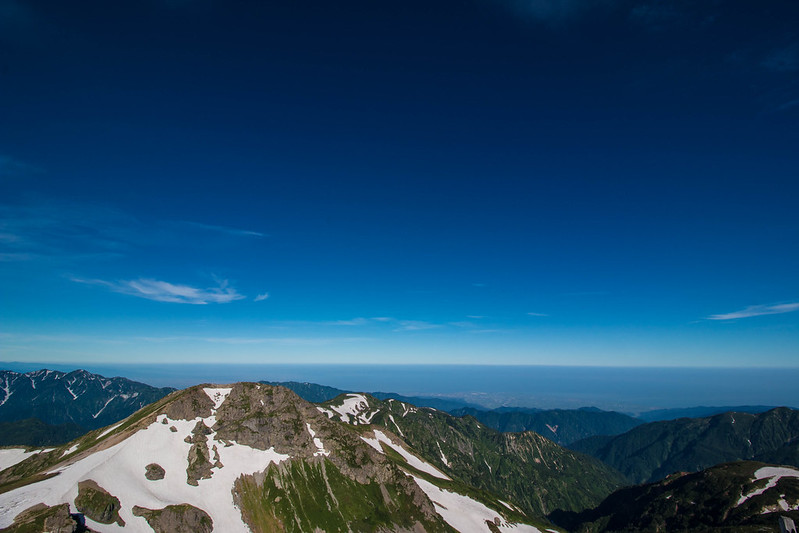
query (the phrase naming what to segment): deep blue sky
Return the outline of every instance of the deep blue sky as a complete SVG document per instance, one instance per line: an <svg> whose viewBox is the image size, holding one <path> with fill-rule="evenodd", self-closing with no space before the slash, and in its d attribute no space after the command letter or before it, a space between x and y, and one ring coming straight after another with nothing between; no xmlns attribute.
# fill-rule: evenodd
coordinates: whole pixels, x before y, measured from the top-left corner
<svg viewBox="0 0 799 533"><path fill-rule="evenodd" d="M140 0L68 2L0 0L0 360L59 362L175 362L474 363L678 366L799 366L799 2L749 2L519 0L222 2L217 0Z"/></svg>

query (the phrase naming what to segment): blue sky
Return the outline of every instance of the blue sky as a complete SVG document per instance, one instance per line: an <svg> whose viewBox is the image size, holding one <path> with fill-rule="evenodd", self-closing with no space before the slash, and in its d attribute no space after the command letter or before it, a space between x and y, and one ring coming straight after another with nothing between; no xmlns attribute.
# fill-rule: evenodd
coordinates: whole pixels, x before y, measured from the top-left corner
<svg viewBox="0 0 799 533"><path fill-rule="evenodd" d="M7 0L0 7L0 358L8 362L463 363L666 366L799 366L799 6L795 1L747 2L489 0L382 2L227 2L202 0L88 1L79 11L62 2Z"/></svg>

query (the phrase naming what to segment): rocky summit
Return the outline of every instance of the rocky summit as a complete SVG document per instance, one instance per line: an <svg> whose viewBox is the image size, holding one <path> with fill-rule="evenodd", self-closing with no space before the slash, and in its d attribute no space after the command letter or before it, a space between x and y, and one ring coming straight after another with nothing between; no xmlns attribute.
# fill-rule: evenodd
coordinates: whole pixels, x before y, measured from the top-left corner
<svg viewBox="0 0 799 533"><path fill-rule="evenodd" d="M50 531L213 532L222 533L288 531L298 532L375 531L416 532L469 531L531 533L553 527L540 515L527 510L533 506L486 487L474 487L464 475L463 458L442 441L442 456L448 452L453 460L432 459L426 451L436 437L407 439L402 434L419 435L420 428L369 424L368 419L353 425L341 412L355 412L351 396L323 406L308 403L286 388L254 383L240 383L224 386L204 385L178 391L142 409L117 424L91 432L66 445L47 450L18 452L11 461L1 452L6 468L0 472L0 532ZM391 422L397 412L417 408L397 402L379 403L383 410L379 420ZM531 493L547 489L528 485Z"/></svg>

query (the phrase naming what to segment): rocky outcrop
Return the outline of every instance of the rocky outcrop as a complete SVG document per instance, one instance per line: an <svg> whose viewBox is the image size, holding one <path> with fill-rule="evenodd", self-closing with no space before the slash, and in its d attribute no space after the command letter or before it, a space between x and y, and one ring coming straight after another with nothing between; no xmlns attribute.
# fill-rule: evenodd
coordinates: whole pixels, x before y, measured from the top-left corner
<svg viewBox="0 0 799 533"><path fill-rule="evenodd" d="M205 417L210 416L214 405L213 401L204 392L202 386L198 386L182 391L173 399L168 404L163 412L172 420L192 420L197 417Z"/></svg>
<svg viewBox="0 0 799 533"><path fill-rule="evenodd" d="M161 480L165 477L165 471L163 467L156 463L151 463L146 466L145 478L152 481Z"/></svg>
<svg viewBox="0 0 799 533"><path fill-rule="evenodd" d="M144 517L155 533L211 533L213 529L213 521L205 511L188 504L166 506L162 509L154 510L134 505L132 511L134 515Z"/></svg>
<svg viewBox="0 0 799 533"><path fill-rule="evenodd" d="M213 432L207 427L203 421L198 421L193 430L190 440L192 444L188 456L187 479L187 483L197 487L199 479L209 479L212 475L212 469L214 465L210 460L208 454L207 435Z"/></svg>
<svg viewBox="0 0 799 533"><path fill-rule="evenodd" d="M216 439L222 441L232 441L258 449L266 450L273 447L279 453L289 455L293 458L312 459L319 450L307 428L309 424L316 436L330 452L329 460L346 476L360 483L375 481L379 483L393 482L398 472L386 457L365 445L357 433L325 416L312 404L305 401L287 388L252 383L238 383L233 385L231 393L217 411L217 422L213 429L217 432Z"/></svg>
<svg viewBox="0 0 799 533"><path fill-rule="evenodd" d="M121 507L119 499L101 487L94 480L87 480L78 482L78 495L75 500L75 505L76 509L87 517L97 522L104 524L116 523L120 526L124 526L125 522L119 515L119 511Z"/></svg>
<svg viewBox="0 0 799 533"><path fill-rule="evenodd" d="M24 511L15 518L13 525L7 528L0 530L3 533L30 533L34 532L61 533L75 533L78 529L78 524L74 518L70 515L70 509L67 503L51 507L43 504L39 504Z"/></svg>

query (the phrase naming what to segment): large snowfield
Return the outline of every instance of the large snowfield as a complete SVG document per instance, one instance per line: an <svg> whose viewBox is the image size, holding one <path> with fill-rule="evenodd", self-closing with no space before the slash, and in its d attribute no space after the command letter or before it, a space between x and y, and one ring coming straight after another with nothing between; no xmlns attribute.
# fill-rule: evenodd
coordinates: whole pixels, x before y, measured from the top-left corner
<svg viewBox="0 0 799 533"><path fill-rule="evenodd" d="M205 419L185 420L170 420L164 415L159 415L157 421L116 445L95 453L59 470L59 475L0 495L0 528L9 526L17 514L40 502L50 505L70 503L74 511L74 500L78 495L78 481L91 479L120 500L121 506L120 515L126 524L124 532L152 533L152 529L143 517L135 517L130 510L135 505L155 509L186 502L207 512L213 521L215 531L222 533L247 533L249 529L242 520L241 514L234 504L231 490L236 479L243 474L251 474L262 471L272 463L278 463L290 457L271 450L264 451L234 443L217 442L215 433L208 435L209 458L214 455L209 449L216 444L223 468L214 468L212 478L200 480L197 487L187 484L188 453L192 445L184 441L199 420L203 420L209 427L213 425L213 415ZM145 479L146 465L157 462L166 472L164 479L153 481ZM87 525L94 530L102 532L124 531L118 524L99 524L87 518ZM177 432L169 430L173 425Z"/></svg>

